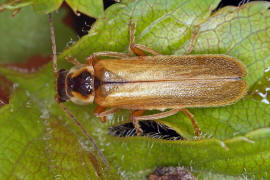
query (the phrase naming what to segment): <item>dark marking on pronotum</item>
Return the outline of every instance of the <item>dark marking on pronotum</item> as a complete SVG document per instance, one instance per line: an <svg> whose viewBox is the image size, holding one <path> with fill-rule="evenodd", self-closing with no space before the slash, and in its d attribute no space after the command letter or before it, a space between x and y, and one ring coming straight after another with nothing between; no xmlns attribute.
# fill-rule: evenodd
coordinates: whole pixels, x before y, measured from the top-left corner
<svg viewBox="0 0 270 180"><path fill-rule="evenodd" d="M85 97L89 96L92 92L94 87L92 87L91 83L93 79L90 73L86 70L84 71L82 71L78 76L71 78L71 76L70 74L67 81L68 85L68 90L77 92L81 94L81 95Z"/></svg>

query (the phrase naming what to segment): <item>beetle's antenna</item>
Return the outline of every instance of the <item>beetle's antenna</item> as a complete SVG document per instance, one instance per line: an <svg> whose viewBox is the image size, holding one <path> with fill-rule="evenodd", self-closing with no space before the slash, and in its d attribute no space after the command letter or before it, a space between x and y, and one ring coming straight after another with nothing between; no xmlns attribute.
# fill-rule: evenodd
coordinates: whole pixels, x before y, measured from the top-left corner
<svg viewBox="0 0 270 180"><path fill-rule="evenodd" d="M98 153L106 165L108 170L110 169L109 166L107 159L105 157L98 147L93 138L91 138L89 134L88 134L86 130L76 118L66 107L65 105L60 102L57 96L56 97L56 101L58 104L69 117L77 124L83 133L84 134L86 135L87 139L91 142ZM56 77L58 77L57 64L56 46L55 39L54 27L53 25L52 16L50 13L49 15L50 30L51 34L52 47L53 55L53 68L55 76ZM55 87L57 88L56 85Z"/></svg>
<svg viewBox="0 0 270 180"><path fill-rule="evenodd" d="M68 114L70 118L74 120L74 121L80 128L87 137L89 141L93 144L94 148L96 149L98 153L101 157L103 161L104 161L106 165L108 170L110 169L109 166L107 159L105 157L98 147L93 139L94 138L91 138L89 134L88 134L86 130L70 111L61 103L58 102L59 106Z"/></svg>
<svg viewBox="0 0 270 180"><path fill-rule="evenodd" d="M53 68L55 77L59 76L58 75L57 66L57 62L56 47L55 36L53 23L52 18L52 14L49 14L49 21L50 25L51 39L52 44L53 58Z"/></svg>

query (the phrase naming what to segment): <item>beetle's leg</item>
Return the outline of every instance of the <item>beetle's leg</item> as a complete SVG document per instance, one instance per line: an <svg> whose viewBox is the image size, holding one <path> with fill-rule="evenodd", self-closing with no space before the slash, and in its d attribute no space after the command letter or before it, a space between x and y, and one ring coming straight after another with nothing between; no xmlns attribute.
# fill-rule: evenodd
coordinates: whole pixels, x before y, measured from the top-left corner
<svg viewBox="0 0 270 180"><path fill-rule="evenodd" d="M132 53L133 53L137 55L138 56L145 56L145 53L143 52L147 52L153 55L159 55L161 54L152 49L143 45L137 44L135 44L135 30L136 26L135 23L132 22L132 19L130 19L130 36L129 49L129 53L128 53L131 57Z"/></svg>
<svg viewBox="0 0 270 180"><path fill-rule="evenodd" d="M5 11L7 6L11 6L14 5L20 1L21 0L15 0L11 1L1 5L0 8L0 12L1 12ZM15 10L17 10L16 8Z"/></svg>
<svg viewBox="0 0 270 180"><path fill-rule="evenodd" d="M98 52L94 53L90 56L86 58L87 64L90 65L95 64L96 61L100 60L99 58L100 56L104 56L118 58L122 59L123 58L129 58L130 56L126 53L117 52L109 51L105 51L103 52Z"/></svg>
<svg viewBox="0 0 270 180"><path fill-rule="evenodd" d="M94 111L94 113L96 117L100 117L101 121L102 122L106 122L106 116L107 116L114 113L115 112L119 110L118 108L112 108L107 110L107 108L105 107L99 106L98 105Z"/></svg>
<svg viewBox="0 0 270 180"><path fill-rule="evenodd" d="M190 54L192 51L195 45L197 36L198 36L199 32L199 28L200 27L196 26L194 32L192 32L191 37L190 43L188 48L185 54Z"/></svg>
<svg viewBox="0 0 270 180"><path fill-rule="evenodd" d="M128 54L131 56L133 53L137 55L138 56L145 56L145 53L141 50L134 47L135 45L135 30L136 26L135 23L132 22L132 19L130 19L129 30L130 39L129 42L129 50Z"/></svg>
<svg viewBox="0 0 270 180"><path fill-rule="evenodd" d="M130 119L131 119L136 130L136 134L139 136L141 136L143 133L143 131L140 126L139 122L136 118L136 117L140 117L144 114L145 110L138 110L136 111L131 111Z"/></svg>
<svg viewBox="0 0 270 180"><path fill-rule="evenodd" d="M11 19L12 18L20 12L21 8L16 8L18 9L13 10L11 15Z"/></svg>
<svg viewBox="0 0 270 180"><path fill-rule="evenodd" d="M66 58L65 56L65 60L74 65L80 65L81 63L75 58L71 56L67 56Z"/></svg>
<svg viewBox="0 0 270 180"><path fill-rule="evenodd" d="M194 129L196 137L197 136L199 136L200 132L201 132L194 118L193 119L193 115L186 109L173 109L171 110L151 115L139 116L135 117L135 120L139 121L140 120L155 120L163 118L174 115L175 114L179 112L179 111L183 111L189 118L190 119Z"/></svg>
<svg viewBox="0 0 270 180"><path fill-rule="evenodd" d="M147 52L153 55L161 55L161 54L154 50L146 46L139 44L134 44L133 46L134 52L136 55L138 53L135 53L135 52L139 51L138 50Z"/></svg>
<svg viewBox="0 0 270 180"><path fill-rule="evenodd" d="M105 111L106 111L107 108L106 107L98 106L97 106L94 111L95 116L100 117L101 122L106 122L106 116L99 116L99 114Z"/></svg>
<svg viewBox="0 0 270 180"><path fill-rule="evenodd" d="M155 120L163 118L170 116L171 116L178 113L180 110L178 109L174 109L164 112L154 114L150 115L138 116L134 118L137 120Z"/></svg>
<svg viewBox="0 0 270 180"><path fill-rule="evenodd" d="M195 134L198 138L201 133L201 131L197 124L197 123L192 114L186 109L180 109L181 112L182 110L185 114L186 115L188 116L191 121L192 124L195 132Z"/></svg>

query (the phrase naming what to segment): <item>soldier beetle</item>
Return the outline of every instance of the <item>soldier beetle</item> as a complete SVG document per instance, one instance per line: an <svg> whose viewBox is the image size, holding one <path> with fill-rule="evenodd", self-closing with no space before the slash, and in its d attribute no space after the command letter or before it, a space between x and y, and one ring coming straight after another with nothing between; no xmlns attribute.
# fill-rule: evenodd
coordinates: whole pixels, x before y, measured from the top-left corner
<svg viewBox="0 0 270 180"><path fill-rule="evenodd" d="M66 57L67 61L75 65L69 70L62 69L58 71L57 68L55 43L53 37L54 67L54 72L57 78L57 83L56 88L57 94L56 99L59 104L80 127L87 136L90 141L97 147L86 131L80 124L76 118L68 111L62 103L69 100L77 104L91 104L94 102L98 105L95 110L95 115L101 118L102 122L106 121L106 116L115 112L120 109L126 109L131 110L130 118L133 123L138 135L142 135L142 130L138 122L142 120L154 120L167 117L175 114L181 111L185 113L191 121L197 136L200 134L200 130L192 114L185 108L200 107L215 107L229 105L239 100L246 94L248 87L247 82L241 79L247 74L246 67L239 61L232 57L224 55L212 55L208 54L202 55L162 55L154 50L139 44L135 44L134 38L135 28L135 24L130 21L130 31L129 52L125 53L108 51L94 53L86 59L86 64L82 64L72 57ZM165 111L152 115L142 115L147 110L158 110ZM100 57L114 57L107 59L100 59ZM145 52L150 54L153 56L146 56ZM131 57L134 53L137 57ZM102 156L107 164L106 159Z"/></svg>

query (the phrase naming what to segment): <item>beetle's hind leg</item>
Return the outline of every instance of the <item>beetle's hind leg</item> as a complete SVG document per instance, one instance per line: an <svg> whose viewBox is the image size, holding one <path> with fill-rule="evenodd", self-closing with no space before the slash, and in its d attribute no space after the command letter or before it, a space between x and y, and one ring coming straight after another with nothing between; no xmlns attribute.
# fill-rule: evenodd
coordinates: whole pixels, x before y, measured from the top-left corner
<svg viewBox="0 0 270 180"><path fill-rule="evenodd" d="M130 19L129 30L130 28L129 32L130 36L129 47L129 53L128 53L131 57L132 53L133 53L137 55L138 56L145 56L145 55L144 51L145 52L149 53L153 55L159 55L161 54L156 51L146 46L139 44L135 44L135 33L136 25L133 21L132 23L132 19Z"/></svg>
<svg viewBox="0 0 270 180"><path fill-rule="evenodd" d="M134 126L136 122L138 125L138 121L145 120L155 120L160 119L171 116L178 113L180 111L184 112L188 117L190 119L194 129L195 133L196 136L198 137L201 133L201 132L198 126L196 121L191 113L186 109L173 109L171 110L151 115L144 115L143 117L142 113L140 116L134 116L132 120L133 120Z"/></svg>
<svg viewBox="0 0 270 180"><path fill-rule="evenodd" d="M180 111L184 112L187 117L188 115L189 120L190 119L193 126L194 132L195 130L195 134L198 138L201 134L201 131L197 124L196 119L195 121L193 114L192 116L192 112L191 114L187 109L180 109Z"/></svg>

